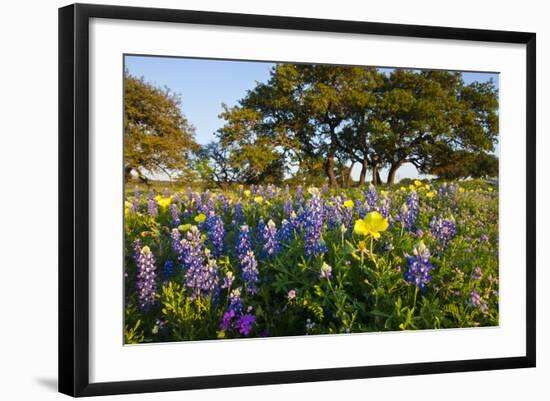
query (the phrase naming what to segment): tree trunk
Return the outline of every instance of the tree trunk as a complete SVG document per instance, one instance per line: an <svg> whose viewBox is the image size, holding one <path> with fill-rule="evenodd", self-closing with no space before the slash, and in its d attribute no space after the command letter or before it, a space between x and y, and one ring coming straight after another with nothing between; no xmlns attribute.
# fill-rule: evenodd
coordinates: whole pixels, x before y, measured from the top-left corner
<svg viewBox="0 0 550 401"><path fill-rule="evenodd" d="M380 178L378 167L378 165L373 165L372 170L372 176L373 174L372 180L372 184L375 186L379 185L381 183Z"/></svg>
<svg viewBox="0 0 550 401"><path fill-rule="evenodd" d="M362 161L362 165L359 180L359 186L363 186L365 184L366 180L366 176L368 168L368 163L367 159L365 159Z"/></svg>
<svg viewBox="0 0 550 401"><path fill-rule="evenodd" d="M344 182L345 187L350 187L353 181L352 180L352 171L355 164L353 161L348 169L347 167L345 179L345 184Z"/></svg>
<svg viewBox="0 0 550 401"><path fill-rule="evenodd" d="M325 163L325 171L329 180L329 186L336 188L339 186L338 183L337 178L334 171L334 159L336 154L337 148L337 138L335 132L335 127L331 125L330 128L330 144L329 151L327 155L327 159Z"/></svg>
<svg viewBox="0 0 550 401"><path fill-rule="evenodd" d="M128 167L125 167L125 180L126 182L130 181L132 177L131 173L133 169L134 168L130 166L126 166Z"/></svg>
<svg viewBox="0 0 550 401"><path fill-rule="evenodd" d="M326 173L329 180L329 185L332 187L338 187L338 183L337 178L334 172L334 153L330 152L327 156L327 159L325 163L325 173Z"/></svg>
<svg viewBox="0 0 550 401"><path fill-rule="evenodd" d="M376 171L375 175L377 184L374 185L377 185L382 184L382 179L381 181L380 173L378 167L376 167Z"/></svg>
<svg viewBox="0 0 550 401"><path fill-rule="evenodd" d="M395 178L396 173L399 168L403 163L402 161L398 161L391 164L390 169L388 175L387 184L390 185L394 184Z"/></svg>

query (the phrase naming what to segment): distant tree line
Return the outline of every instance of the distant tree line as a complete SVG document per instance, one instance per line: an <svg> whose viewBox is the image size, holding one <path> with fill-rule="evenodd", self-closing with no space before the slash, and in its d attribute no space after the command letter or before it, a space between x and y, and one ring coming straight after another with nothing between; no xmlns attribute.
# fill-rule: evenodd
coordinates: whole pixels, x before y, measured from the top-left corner
<svg viewBox="0 0 550 401"><path fill-rule="evenodd" d="M356 165L360 166L359 184L365 184L369 171L374 184L382 183L380 170L388 169L387 184L394 183L397 171L404 163L412 163L420 173L435 175L444 179L491 177L498 176L498 160L493 154L498 138L498 94L493 82L465 84L460 72L397 69L384 73L373 67L282 64L273 67L268 82L255 84L233 108L223 104L225 125L214 134L215 141L200 147L194 142L193 130L181 112L178 98L166 90L161 90L126 73L125 111L126 167L140 176L159 170L188 175L192 172L197 179L222 185L234 183L328 182L332 187L352 185L351 171Z"/></svg>

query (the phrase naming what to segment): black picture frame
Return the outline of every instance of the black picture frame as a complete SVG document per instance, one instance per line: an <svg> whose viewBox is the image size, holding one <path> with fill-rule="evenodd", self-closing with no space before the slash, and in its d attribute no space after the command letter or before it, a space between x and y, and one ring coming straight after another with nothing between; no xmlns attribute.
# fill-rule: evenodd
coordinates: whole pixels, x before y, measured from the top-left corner
<svg viewBox="0 0 550 401"><path fill-rule="evenodd" d="M536 265L536 151L536 34L532 33L349 21L163 9L79 4L59 8L59 391L72 396L87 396L243 386L412 375L534 367L536 363L536 300L535 287ZM89 382L89 199L89 99L89 22L91 18L98 18L280 29L460 40L526 44L526 178L526 355L519 357L452 361L288 371L95 383Z"/></svg>

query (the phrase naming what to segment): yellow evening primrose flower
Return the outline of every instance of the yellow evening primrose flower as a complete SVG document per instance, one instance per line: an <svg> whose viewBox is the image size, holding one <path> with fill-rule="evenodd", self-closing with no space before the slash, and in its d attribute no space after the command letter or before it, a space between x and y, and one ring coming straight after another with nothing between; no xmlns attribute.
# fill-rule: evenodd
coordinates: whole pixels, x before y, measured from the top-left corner
<svg viewBox="0 0 550 401"><path fill-rule="evenodd" d="M187 231L191 228L191 224L186 224L178 226L178 230L182 232L186 232Z"/></svg>
<svg viewBox="0 0 550 401"><path fill-rule="evenodd" d="M255 202L261 204L263 201L263 197L261 196L256 196L254 199Z"/></svg>
<svg viewBox="0 0 550 401"><path fill-rule="evenodd" d="M172 202L172 197L159 197L161 198L157 199L157 202L160 207L165 208L169 206Z"/></svg>
<svg viewBox="0 0 550 401"><path fill-rule="evenodd" d="M422 186L422 182L419 180L415 180L414 182L415 186L419 187Z"/></svg>
<svg viewBox="0 0 550 401"><path fill-rule="evenodd" d="M380 232L386 231L389 225L388 220L381 215L380 213L376 212L371 212L366 215L364 219L356 220L354 227L354 233L365 236L369 235L376 239L380 238Z"/></svg>
<svg viewBox="0 0 550 401"><path fill-rule="evenodd" d="M308 187L307 191L311 196L315 195L319 193L319 189L315 187L311 186L309 187Z"/></svg>
<svg viewBox="0 0 550 401"><path fill-rule="evenodd" d="M251 191L249 190L244 190L244 192L243 192L246 197L250 197L251 193Z"/></svg>
<svg viewBox="0 0 550 401"><path fill-rule="evenodd" d="M492 186L491 188L490 186L488 189L489 192L492 192L493 190Z"/></svg>
<svg viewBox="0 0 550 401"><path fill-rule="evenodd" d="M202 214L200 214L196 216L195 215L194 221L198 223L202 223L206 220L206 216L205 215L201 213Z"/></svg>
<svg viewBox="0 0 550 401"><path fill-rule="evenodd" d="M127 201L124 202L126 208L130 208L132 207L132 203L131 203Z"/></svg>
<svg viewBox="0 0 550 401"><path fill-rule="evenodd" d="M409 184L409 189L410 191L414 191L415 190L415 186L411 184L410 186Z"/></svg>
<svg viewBox="0 0 550 401"><path fill-rule="evenodd" d="M382 190L380 191L381 195L386 196L388 195L388 191Z"/></svg>
<svg viewBox="0 0 550 401"><path fill-rule="evenodd" d="M345 208L353 209L354 205L354 202L351 200L346 200L343 204Z"/></svg>
<svg viewBox="0 0 550 401"><path fill-rule="evenodd" d="M406 192L406 188L402 186L401 188L400 186L400 190L404 192L405 190Z"/></svg>
<svg viewBox="0 0 550 401"><path fill-rule="evenodd" d="M466 190L462 187L459 187L459 191L462 193L466 192L464 191Z"/></svg>
<svg viewBox="0 0 550 401"><path fill-rule="evenodd" d="M432 199L436 194L436 192L434 191L430 191L426 193L426 196L430 199Z"/></svg>
<svg viewBox="0 0 550 401"><path fill-rule="evenodd" d="M426 190L430 190L430 185L426 184L425 187Z"/></svg>

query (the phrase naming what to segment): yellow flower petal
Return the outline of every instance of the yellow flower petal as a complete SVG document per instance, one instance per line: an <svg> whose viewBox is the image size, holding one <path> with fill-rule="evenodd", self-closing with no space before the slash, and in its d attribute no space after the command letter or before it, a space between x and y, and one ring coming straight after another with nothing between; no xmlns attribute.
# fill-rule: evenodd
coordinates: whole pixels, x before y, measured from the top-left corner
<svg viewBox="0 0 550 401"><path fill-rule="evenodd" d="M187 231L191 228L191 224L186 224L178 226L178 230L183 231L181 232L185 232Z"/></svg>
<svg viewBox="0 0 550 401"><path fill-rule="evenodd" d="M351 200L346 200L343 204L345 208L353 209L354 205L354 202Z"/></svg>
<svg viewBox="0 0 550 401"><path fill-rule="evenodd" d="M370 231L375 232L381 232L386 231L389 225L388 220L383 217L380 213L376 212L369 212L364 219L365 224L368 226Z"/></svg>
<svg viewBox="0 0 550 401"><path fill-rule="evenodd" d="M364 221L362 219L355 221L354 229L354 233L359 235L363 235L364 236L368 234L368 231Z"/></svg>
<svg viewBox="0 0 550 401"><path fill-rule="evenodd" d="M370 212L364 219L356 221L354 227L354 233L365 236L370 235L375 239L380 238L380 232L386 231L389 226L389 223L387 219L383 217L380 213L376 212Z"/></svg>
<svg viewBox="0 0 550 401"><path fill-rule="evenodd" d="M172 202L173 198L171 197L155 197L159 206L163 208L165 208L169 206Z"/></svg>
<svg viewBox="0 0 550 401"><path fill-rule="evenodd" d="M205 215L201 213L202 214L197 215L194 219L194 221L198 223L202 223L206 220L206 216Z"/></svg>

